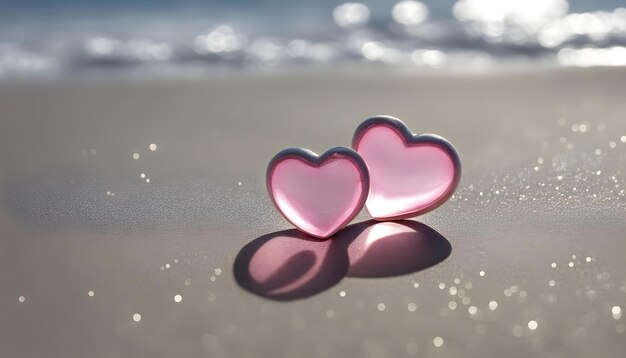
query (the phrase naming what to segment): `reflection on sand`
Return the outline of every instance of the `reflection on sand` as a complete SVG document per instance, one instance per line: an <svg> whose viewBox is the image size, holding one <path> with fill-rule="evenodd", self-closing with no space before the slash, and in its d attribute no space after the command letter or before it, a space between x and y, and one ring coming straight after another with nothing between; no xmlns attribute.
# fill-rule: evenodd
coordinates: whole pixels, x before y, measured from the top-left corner
<svg viewBox="0 0 626 358"><path fill-rule="evenodd" d="M439 263L449 256L451 249L450 243L436 231L426 225L413 221L386 222L357 224L365 226L361 233L352 240L347 249L350 265L347 277L385 277L403 275L419 271Z"/></svg>
<svg viewBox="0 0 626 358"><path fill-rule="evenodd" d="M330 239L321 241L310 237L296 230L289 230L268 234L258 238L247 245L239 252L234 265L234 275L240 286L249 291L263 297L283 301L308 297L321 292L335 285L344 277L387 277L413 273L437 264L449 256L452 247L444 237L428 226L414 221L383 222L369 221L348 226Z"/></svg>

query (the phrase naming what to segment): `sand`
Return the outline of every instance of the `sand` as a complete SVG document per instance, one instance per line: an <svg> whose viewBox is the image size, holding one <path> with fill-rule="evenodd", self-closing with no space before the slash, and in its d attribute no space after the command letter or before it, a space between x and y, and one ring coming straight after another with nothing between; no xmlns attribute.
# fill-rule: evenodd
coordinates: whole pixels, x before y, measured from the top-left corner
<svg viewBox="0 0 626 358"><path fill-rule="evenodd" d="M137 357L420 356L516 356L619 357L625 351L626 267L622 256L626 249L626 102L626 71L622 69L568 69L470 74L420 74L389 71L301 73L220 76L215 78L84 82L0 83L0 351L4 357ZM373 223L360 224L332 244L300 240L272 207L265 192L264 173L268 159L287 146L301 146L319 152L333 146L350 144L353 130L364 118L385 113L404 120L414 132L433 132L448 138L460 152L464 173L457 193L445 206L416 219L428 227L408 236L409 245L383 239L376 248L349 249L351 242L363 244L362 230L372 230ZM288 259L300 252L324 273L315 284L281 299L249 283L240 273L267 262L289 273L277 286L298 282L299 269ZM374 257L370 264L353 265L345 253L356 252ZM402 270L379 258L397 254ZM251 261L249 251L262 253L267 261ZM419 250L413 265L405 250ZM293 252L282 253L282 239ZM368 220L364 212L354 222Z"/></svg>

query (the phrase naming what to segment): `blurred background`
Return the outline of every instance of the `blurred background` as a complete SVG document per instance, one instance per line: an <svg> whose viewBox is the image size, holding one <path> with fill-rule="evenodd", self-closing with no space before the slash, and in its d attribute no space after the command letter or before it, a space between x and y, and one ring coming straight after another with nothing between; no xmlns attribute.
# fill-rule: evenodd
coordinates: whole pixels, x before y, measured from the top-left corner
<svg viewBox="0 0 626 358"><path fill-rule="evenodd" d="M133 0L86 0L0 0L0 78L50 78L99 75L196 75L227 71L285 70L363 66L404 68L414 70L449 69L475 71L504 67L545 66L626 66L626 7L622 0L515 0L369 1L344 3L332 0L309 1L299 0Z"/></svg>

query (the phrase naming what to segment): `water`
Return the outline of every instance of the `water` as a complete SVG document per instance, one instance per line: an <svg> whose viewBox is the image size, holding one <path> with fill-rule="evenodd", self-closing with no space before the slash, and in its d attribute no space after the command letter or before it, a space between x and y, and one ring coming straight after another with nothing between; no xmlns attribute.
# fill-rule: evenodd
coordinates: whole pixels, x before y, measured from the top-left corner
<svg viewBox="0 0 626 358"><path fill-rule="evenodd" d="M87 1L68 0L51 2L35 0L0 0L0 78L85 76L118 74L153 75L234 71L246 71L367 66L428 70L441 68L482 69L500 66L626 66L626 9L620 0L594 1L537 0L523 1L464 0L427 1L419 8L409 2L397 6L395 1L364 1L362 6L340 7L342 2L325 0L313 2L298 1L240 0L226 2L189 0Z"/></svg>

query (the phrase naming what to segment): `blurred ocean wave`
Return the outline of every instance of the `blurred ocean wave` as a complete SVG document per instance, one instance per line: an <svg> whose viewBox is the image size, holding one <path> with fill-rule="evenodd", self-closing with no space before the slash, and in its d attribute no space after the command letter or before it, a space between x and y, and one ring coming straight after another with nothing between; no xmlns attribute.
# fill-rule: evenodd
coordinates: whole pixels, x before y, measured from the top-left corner
<svg viewBox="0 0 626 358"><path fill-rule="evenodd" d="M309 68L384 67L423 70L453 69L464 70L486 70L499 67L526 66L626 66L626 8L615 6L612 1L597 2L598 10L590 9L588 3L568 2L564 0L462 0L447 2L403 0L399 2L343 3L323 1L316 7L308 7L294 14L294 5L269 11L264 1L236 1L228 8L197 7L197 11L175 11L165 6L143 13L139 2L133 11L126 9L123 2L106 10L100 9L94 13L29 9L0 0L2 11L0 26L0 78L61 77L76 76L172 74L235 71L274 71ZM10 16L12 8L16 15Z"/></svg>

